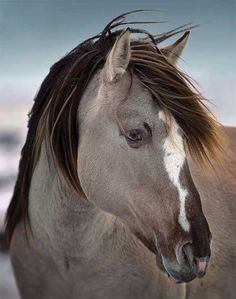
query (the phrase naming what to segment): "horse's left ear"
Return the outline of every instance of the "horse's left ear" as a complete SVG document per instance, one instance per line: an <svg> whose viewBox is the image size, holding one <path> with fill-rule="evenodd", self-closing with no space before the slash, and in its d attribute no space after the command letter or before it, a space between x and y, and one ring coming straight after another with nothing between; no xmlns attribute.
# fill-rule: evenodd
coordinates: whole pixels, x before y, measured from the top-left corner
<svg viewBox="0 0 236 299"><path fill-rule="evenodd" d="M117 39L111 50L108 55L105 65L105 79L109 82L115 81L122 77L122 76L125 72L128 66L130 59L131 55L130 40L130 30L128 27L127 29L123 31Z"/></svg>
<svg viewBox="0 0 236 299"><path fill-rule="evenodd" d="M174 44L171 45L161 49L161 51L166 57L171 64L176 65L178 60L181 55L184 48L187 42L190 32L191 31L186 31L183 36L177 40Z"/></svg>

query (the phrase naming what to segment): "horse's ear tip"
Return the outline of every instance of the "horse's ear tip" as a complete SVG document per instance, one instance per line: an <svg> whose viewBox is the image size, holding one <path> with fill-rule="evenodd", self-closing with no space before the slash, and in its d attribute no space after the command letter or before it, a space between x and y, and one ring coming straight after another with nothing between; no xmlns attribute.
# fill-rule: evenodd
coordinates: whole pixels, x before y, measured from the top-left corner
<svg viewBox="0 0 236 299"><path fill-rule="evenodd" d="M127 36L125 35L129 36L131 32L131 31L130 27L127 27L126 30L125 28L121 34L121 36Z"/></svg>
<svg viewBox="0 0 236 299"><path fill-rule="evenodd" d="M190 35L190 30L186 31L182 36L183 37L179 37L181 38L177 41L177 43L181 43L180 42L188 39Z"/></svg>

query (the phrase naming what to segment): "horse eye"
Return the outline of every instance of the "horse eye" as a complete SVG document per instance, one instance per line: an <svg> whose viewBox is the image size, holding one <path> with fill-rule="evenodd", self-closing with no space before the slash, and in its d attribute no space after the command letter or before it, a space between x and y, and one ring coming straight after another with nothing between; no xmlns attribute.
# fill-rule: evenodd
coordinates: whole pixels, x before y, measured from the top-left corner
<svg viewBox="0 0 236 299"><path fill-rule="evenodd" d="M135 142L139 142L143 140L144 130L140 129L133 129L131 130L126 133L126 137L128 141Z"/></svg>

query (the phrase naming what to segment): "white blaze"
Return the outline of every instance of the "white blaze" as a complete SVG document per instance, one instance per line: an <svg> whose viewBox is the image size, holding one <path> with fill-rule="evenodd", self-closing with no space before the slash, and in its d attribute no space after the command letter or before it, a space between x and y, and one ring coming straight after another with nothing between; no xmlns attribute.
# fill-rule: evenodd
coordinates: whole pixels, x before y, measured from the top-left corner
<svg viewBox="0 0 236 299"><path fill-rule="evenodd" d="M172 117L171 124L171 130L170 135L165 140L163 145L164 153L164 165L169 177L171 181L176 187L178 191L180 203L180 212L178 217L178 221L184 231L188 232L190 229L190 224L186 216L185 206L186 198L188 194L187 190L181 186L180 177L179 179L181 168L183 167L186 157L184 149L183 139L178 130L178 126L175 120ZM164 113L160 110L159 115L160 119L165 122L166 120Z"/></svg>

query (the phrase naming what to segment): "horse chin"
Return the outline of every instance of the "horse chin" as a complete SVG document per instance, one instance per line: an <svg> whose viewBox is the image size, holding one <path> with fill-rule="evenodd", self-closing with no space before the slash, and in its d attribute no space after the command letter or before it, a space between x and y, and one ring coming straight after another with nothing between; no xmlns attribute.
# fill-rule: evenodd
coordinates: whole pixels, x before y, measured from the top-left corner
<svg viewBox="0 0 236 299"><path fill-rule="evenodd" d="M163 263L162 258L160 255L156 254L156 264L158 268L166 277L170 279L175 283L181 283L180 281L176 280L173 276L169 274L165 267Z"/></svg>

